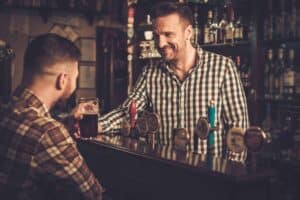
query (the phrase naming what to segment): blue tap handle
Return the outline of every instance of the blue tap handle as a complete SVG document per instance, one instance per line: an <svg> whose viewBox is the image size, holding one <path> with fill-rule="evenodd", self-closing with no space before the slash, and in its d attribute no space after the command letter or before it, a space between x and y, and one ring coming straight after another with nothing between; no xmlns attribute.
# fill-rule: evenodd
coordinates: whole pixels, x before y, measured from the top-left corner
<svg viewBox="0 0 300 200"><path fill-rule="evenodd" d="M214 103L214 102L212 99L208 108L208 115L209 123L211 128L215 128L216 126L216 122L215 118L216 114L216 109ZM208 136L208 140L207 142L208 146L208 150L210 150L214 145L214 132L215 131L211 130Z"/></svg>

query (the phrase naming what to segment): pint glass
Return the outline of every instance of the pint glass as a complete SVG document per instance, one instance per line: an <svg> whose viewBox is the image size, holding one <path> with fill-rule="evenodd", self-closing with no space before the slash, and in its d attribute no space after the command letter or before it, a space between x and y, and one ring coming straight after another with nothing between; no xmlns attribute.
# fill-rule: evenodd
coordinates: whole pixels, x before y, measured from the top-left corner
<svg viewBox="0 0 300 200"><path fill-rule="evenodd" d="M80 105L83 113L83 117L79 122L80 134L82 138L88 138L97 136L98 130L98 126L99 106L99 102L97 98L95 97L82 98L79 98L77 103Z"/></svg>

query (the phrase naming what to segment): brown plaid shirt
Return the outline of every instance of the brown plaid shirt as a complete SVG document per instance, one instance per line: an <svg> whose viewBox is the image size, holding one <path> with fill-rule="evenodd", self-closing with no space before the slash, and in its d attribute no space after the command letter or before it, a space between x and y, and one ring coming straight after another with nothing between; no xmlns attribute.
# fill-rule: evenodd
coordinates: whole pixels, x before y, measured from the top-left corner
<svg viewBox="0 0 300 200"><path fill-rule="evenodd" d="M70 136L64 125L52 118L44 104L28 89L17 88L9 104L1 105L0 114L0 196L9 199L84 199L102 199L102 195L103 189L97 180L88 168L78 150L74 141Z"/></svg>

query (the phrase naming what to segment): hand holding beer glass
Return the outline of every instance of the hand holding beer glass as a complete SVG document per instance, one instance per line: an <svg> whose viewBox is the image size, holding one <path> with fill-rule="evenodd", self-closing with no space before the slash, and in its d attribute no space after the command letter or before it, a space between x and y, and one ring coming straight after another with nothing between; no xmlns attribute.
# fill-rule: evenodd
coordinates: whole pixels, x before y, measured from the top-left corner
<svg viewBox="0 0 300 200"><path fill-rule="evenodd" d="M77 100L77 103L79 107L82 114L82 118L79 121L80 136L83 138L87 138L96 137L98 133L98 126L99 106L99 102L97 98L96 97L92 97L84 98L82 97Z"/></svg>

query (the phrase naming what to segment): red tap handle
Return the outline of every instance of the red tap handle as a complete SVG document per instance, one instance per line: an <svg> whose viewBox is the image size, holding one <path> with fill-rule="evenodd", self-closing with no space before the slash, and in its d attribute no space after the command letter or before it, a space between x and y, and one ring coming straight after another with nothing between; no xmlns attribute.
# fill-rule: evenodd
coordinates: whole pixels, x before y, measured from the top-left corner
<svg viewBox="0 0 300 200"><path fill-rule="evenodd" d="M136 117L137 113L136 102L134 101L132 101L130 105L129 111L130 117L130 124L131 128L134 128L136 123Z"/></svg>

